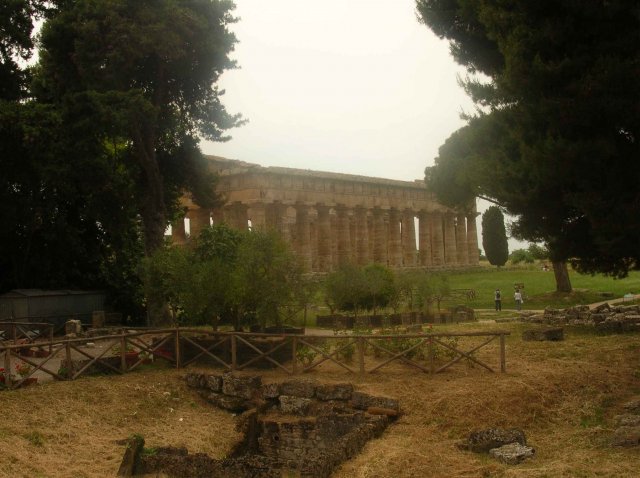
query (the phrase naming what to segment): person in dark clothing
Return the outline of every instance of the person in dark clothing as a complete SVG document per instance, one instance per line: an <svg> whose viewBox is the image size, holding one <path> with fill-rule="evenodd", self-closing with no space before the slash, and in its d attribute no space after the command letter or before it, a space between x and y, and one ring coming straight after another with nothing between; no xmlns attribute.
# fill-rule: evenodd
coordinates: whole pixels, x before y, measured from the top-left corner
<svg viewBox="0 0 640 478"><path fill-rule="evenodd" d="M501 311L501 293L499 289L496 289L494 296L495 302L495 310L497 311Z"/></svg>

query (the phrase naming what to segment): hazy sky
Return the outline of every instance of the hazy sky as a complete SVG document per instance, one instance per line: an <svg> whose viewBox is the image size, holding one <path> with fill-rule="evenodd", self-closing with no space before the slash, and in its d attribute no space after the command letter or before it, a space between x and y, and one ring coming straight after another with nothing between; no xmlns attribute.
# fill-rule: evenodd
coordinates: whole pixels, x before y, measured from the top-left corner
<svg viewBox="0 0 640 478"><path fill-rule="evenodd" d="M229 132L234 138L226 143L203 142L203 152L268 166L281 166L406 180L423 179L425 166L432 164L440 146L448 136L463 125L460 112L473 112L474 106L457 83L457 76L466 74L464 69L455 64L449 53L448 43L439 39L417 20L414 0L236 0L238 22L232 28L239 41L233 56L240 68L223 74L221 86L227 91L222 100L230 113L241 113L250 123ZM486 207L478 203L480 212Z"/></svg>
<svg viewBox="0 0 640 478"><path fill-rule="evenodd" d="M232 27L239 40L234 56L240 68L223 74L221 86L227 90L223 100L229 111L242 113L250 121L247 125L231 131L233 139L225 144L205 143L204 152L261 164L339 172L408 180L422 178L424 169L437 154L437 149L448 136L462 125L459 114L463 109L472 110L472 104L457 84L456 73L463 73L448 54L448 44L436 38L425 26L418 23L413 0L236 0L239 22Z"/></svg>

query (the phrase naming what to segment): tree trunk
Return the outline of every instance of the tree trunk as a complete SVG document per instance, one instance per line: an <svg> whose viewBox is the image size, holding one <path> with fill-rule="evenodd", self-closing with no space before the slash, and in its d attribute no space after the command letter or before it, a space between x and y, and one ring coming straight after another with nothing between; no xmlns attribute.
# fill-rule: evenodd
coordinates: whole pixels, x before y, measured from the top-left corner
<svg viewBox="0 0 640 478"><path fill-rule="evenodd" d="M572 292L572 288L569 276L566 262L552 262L556 283L556 292Z"/></svg>

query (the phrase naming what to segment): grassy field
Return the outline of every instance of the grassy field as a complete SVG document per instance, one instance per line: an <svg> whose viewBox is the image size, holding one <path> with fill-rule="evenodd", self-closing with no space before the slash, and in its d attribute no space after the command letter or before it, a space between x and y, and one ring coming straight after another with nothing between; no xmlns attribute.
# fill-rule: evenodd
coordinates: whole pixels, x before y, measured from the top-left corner
<svg viewBox="0 0 640 478"><path fill-rule="evenodd" d="M474 289L476 293L476 300L461 301L472 308L494 308L494 291L498 288L502 291L503 299L503 308L514 308L513 298L514 284L519 283L524 283L525 301L524 308L535 309L543 309L547 306L561 308L579 304L586 304L606 300L601 293L611 293L616 297L622 297L628 293L640 293L640 272L631 272L627 278L618 280L600 275L591 276L579 274L570 270L570 276L574 292L570 294L555 293L555 280L553 271L543 271L538 267L491 268L487 267L476 271L452 272L448 274L450 284L452 289ZM462 302L458 301L447 301L447 305Z"/></svg>
<svg viewBox="0 0 640 478"><path fill-rule="evenodd" d="M614 415L622 413L622 404L640 394L640 334L600 335L587 328L566 328L565 342L523 342L520 335L527 325L513 323L499 325L512 333L507 340L507 374L492 373L464 361L434 377L397 363L361 378L329 364L305 376L324 382L352 381L358 390L399 398L404 415L379 438L368 443L359 455L344 464L333 474L334 478L477 477L636 477L640 466L639 450L609 447ZM221 459L239 438L231 415L211 407L183 384L183 370L149 370L118 376L107 376L40 385L0 394L4 419L0 423L1 477L70 477L85 478L113 476L125 449L115 442L136 432L145 436L148 448L167 445L185 446L192 452L204 452ZM536 449L536 457L518 466L505 466L484 455L458 450L455 445L473 430L494 426L519 427L525 431L529 444ZM436 327L436 331L496 330L496 324L472 323ZM494 367L497 363L497 343L477 354ZM280 371L261 372L265 381L279 381L288 378ZM460 342L459 346L469 350L472 344Z"/></svg>
<svg viewBox="0 0 640 478"><path fill-rule="evenodd" d="M569 294L555 292L556 285L553 271L542 271L538 265L504 267L499 269L485 263L482 267L472 270L446 272L451 289L473 289L476 293L476 298L472 300L459 297L446 298L441 304L442 309L457 305L464 305L477 309L494 309L494 290L500 288L503 298L502 305L505 310L514 309L515 305L513 298L514 284L525 283L524 296L525 302L523 306L525 310L541 310L546 307L564 308L576 305L589 304L607 300L603 293L613 294L613 298L620 298L629 293L640 294L640 271L631 272L627 278L618 280L600 275L584 275L568 270L574 291ZM308 311L306 326L315 326L315 315L329 315L329 310L319 297L317 304ZM298 325L303 325L303 316L300 312L294 322ZM389 309L388 313L394 312Z"/></svg>

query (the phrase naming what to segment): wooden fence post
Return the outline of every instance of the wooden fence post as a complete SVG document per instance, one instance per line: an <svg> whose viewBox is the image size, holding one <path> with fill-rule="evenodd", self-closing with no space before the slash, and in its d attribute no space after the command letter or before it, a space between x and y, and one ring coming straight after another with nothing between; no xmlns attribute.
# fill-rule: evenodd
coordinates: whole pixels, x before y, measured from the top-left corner
<svg viewBox="0 0 640 478"><path fill-rule="evenodd" d="M234 372L237 368L237 338L234 332L231 336L231 358L232 364L231 368Z"/></svg>
<svg viewBox="0 0 640 478"><path fill-rule="evenodd" d="M297 337L293 336L295 337L292 337L292 370L293 374L297 374Z"/></svg>
<svg viewBox="0 0 640 478"><path fill-rule="evenodd" d="M7 348L4 354L4 372L5 384L7 388L11 388L12 383L11 376L11 349Z"/></svg>
<svg viewBox="0 0 640 478"><path fill-rule="evenodd" d="M364 358L365 346L364 337L358 337L357 342L358 359L359 367L359 372L362 377L365 373L365 367Z"/></svg>
<svg viewBox="0 0 640 478"><path fill-rule="evenodd" d="M504 373L506 372L506 364L505 343L505 337L504 333L500 333L500 360L501 372Z"/></svg>
<svg viewBox="0 0 640 478"><path fill-rule="evenodd" d="M123 330L120 340L120 368L122 372L126 372L127 368L126 357L126 339L124 331Z"/></svg>
<svg viewBox="0 0 640 478"><path fill-rule="evenodd" d="M180 336L179 327L176 327L175 338L175 352L176 368L181 368L181 355Z"/></svg>
<svg viewBox="0 0 640 478"><path fill-rule="evenodd" d="M68 338L65 344L65 355L66 359L67 377L70 380L74 379L73 378L74 372L72 364L71 355L71 347L69 342Z"/></svg>
<svg viewBox="0 0 640 478"><path fill-rule="evenodd" d="M435 351L433 337L428 338L428 346L429 364L430 374L434 375L435 371Z"/></svg>

